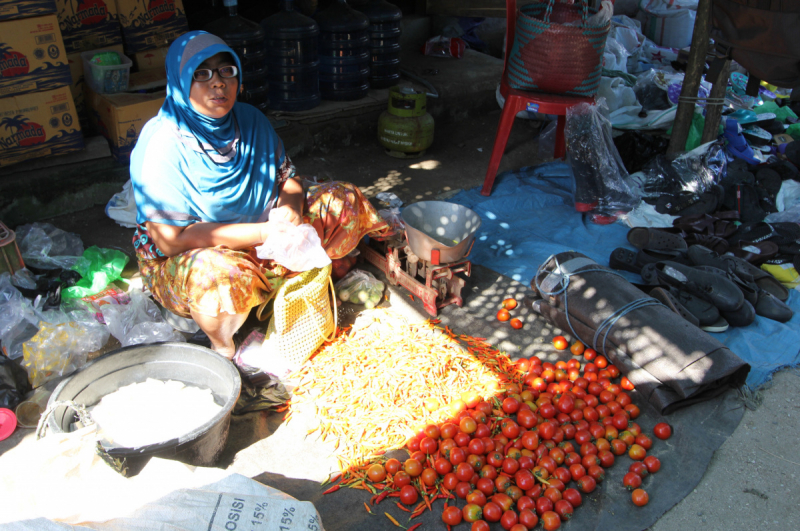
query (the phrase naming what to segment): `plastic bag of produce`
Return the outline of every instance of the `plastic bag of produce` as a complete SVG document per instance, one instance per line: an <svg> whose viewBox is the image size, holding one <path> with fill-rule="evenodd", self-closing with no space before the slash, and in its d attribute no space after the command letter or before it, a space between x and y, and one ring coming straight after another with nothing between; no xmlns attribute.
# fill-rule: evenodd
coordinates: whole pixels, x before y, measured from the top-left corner
<svg viewBox="0 0 800 531"><path fill-rule="evenodd" d="M364 304L366 308L371 309L377 306L381 301L385 285L370 273L362 270L354 269L334 285L340 300L357 304Z"/></svg>

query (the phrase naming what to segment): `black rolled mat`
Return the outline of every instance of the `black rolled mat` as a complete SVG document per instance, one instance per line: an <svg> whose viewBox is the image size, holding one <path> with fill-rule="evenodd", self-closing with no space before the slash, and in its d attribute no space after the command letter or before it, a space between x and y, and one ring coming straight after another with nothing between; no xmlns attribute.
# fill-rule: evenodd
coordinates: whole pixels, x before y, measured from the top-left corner
<svg viewBox="0 0 800 531"><path fill-rule="evenodd" d="M534 281L543 299L534 303L534 309L548 321L563 330L576 334L583 343L606 355L635 386L645 399L664 415L679 408L713 397L729 388L742 386L751 367L709 334L692 325L660 303L643 305L621 315L621 311L629 305L654 300L611 269L600 265L579 252L564 252L551 257Z"/></svg>

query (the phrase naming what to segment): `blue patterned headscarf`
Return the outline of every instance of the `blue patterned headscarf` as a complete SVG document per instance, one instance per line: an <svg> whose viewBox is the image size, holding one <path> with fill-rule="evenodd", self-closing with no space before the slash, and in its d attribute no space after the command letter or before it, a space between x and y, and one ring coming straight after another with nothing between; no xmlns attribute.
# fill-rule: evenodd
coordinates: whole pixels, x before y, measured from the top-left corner
<svg viewBox="0 0 800 531"><path fill-rule="evenodd" d="M248 104L236 102L231 112L219 119L208 117L195 110L190 101L192 74L202 62L221 52L230 53L241 73L241 64L237 54L221 39L204 31L192 31L181 36L170 46L166 59L167 81L166 99L157 116L145 125L132 153L130 171L138 210L137 223L148 221L183 226L200 221L227 223L255 222L261 219L269 203L277 193L275 185L278 171L284 160L283 144L261 111Z"/></svg>

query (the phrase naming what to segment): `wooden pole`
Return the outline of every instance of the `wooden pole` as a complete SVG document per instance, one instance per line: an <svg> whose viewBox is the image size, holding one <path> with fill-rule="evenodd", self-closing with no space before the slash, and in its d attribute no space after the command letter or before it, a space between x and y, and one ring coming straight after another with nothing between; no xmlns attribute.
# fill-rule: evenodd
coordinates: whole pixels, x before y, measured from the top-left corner
<svg viewBox="0 0 800 531"><path fill-rule="evenodd" d="M713 85L709 95L709 100L713 101L720 100L719 104L707 103L705 122L701 140L702 145L718 138L718 128L722 111L722 101L726 95L727 83L730 73L731 62L730 59L725 59L718 75L717 79L713 80Z"/></svg>
<svg viewBox="0 0 800 531"><path fill-rule="evenodd" d="M694 100L697 96L703 72L708 47L710 32L711 0L699 0L687 66L669 145L666 156L676 156L684 151L686 142L691 124L695 106Z"/></svg>

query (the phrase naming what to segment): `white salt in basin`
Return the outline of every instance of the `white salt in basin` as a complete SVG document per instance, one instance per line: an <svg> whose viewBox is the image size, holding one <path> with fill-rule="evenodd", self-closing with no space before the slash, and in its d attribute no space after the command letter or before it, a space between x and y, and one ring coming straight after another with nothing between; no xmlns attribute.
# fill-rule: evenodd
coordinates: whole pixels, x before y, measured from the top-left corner
<svg viewBox="0 0 800 531"><path fill-rule="evenodd" d="M88 409L93 420L98 424L100 433L103 437L103 446L107 448L136 448L180 437L208 421L221 411L222 407L216 403L210 389L203 389L174 380L165 381L149 378L143 382L127 385L101 399L100 403Z"/></svg>

